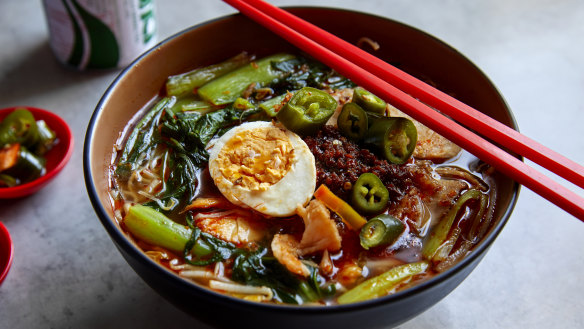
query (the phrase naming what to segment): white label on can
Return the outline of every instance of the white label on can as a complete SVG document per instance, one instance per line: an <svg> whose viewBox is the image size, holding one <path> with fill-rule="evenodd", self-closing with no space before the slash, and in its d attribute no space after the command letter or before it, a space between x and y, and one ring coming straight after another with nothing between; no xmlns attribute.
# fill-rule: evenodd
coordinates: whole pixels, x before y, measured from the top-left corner
<svg viewBox="0 0 584 329"><path fill-rule="evenodd" d="M102 68L123 67L132 61L145 50L153 46L156 41L156 26L155 11L153 0L43 0L50 34L50 43L54 53L59 60L69 65L80 69L91 68Z"/></svg>

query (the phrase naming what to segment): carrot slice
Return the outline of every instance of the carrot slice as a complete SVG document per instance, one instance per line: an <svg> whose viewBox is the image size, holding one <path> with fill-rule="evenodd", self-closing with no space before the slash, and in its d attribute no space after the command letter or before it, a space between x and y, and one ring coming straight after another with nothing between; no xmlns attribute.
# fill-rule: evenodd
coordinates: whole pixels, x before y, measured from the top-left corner
<svg viewBox="0 0 584 329"><path fill-rule="evenodd" d="M18 157L20 149L20 144L16 143L4 148L0 149L0 172L10 168L17 164L18 160Z"/></svg>
<svg viewBox="0 0 584 329"><path fill-rule="evenodd" d="M317 199L324 203L327 207L336 213L354 230L358 230L368 221L360 215L348 204L333 193L330 190L326 185L323 184L315 191L314 195Z"/></svg>

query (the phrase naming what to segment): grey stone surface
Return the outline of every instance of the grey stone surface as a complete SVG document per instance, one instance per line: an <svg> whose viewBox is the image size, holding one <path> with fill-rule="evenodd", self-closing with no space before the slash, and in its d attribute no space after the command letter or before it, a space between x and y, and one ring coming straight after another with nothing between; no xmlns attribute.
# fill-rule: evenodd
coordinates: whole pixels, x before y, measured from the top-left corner
<svg viewBox="0 0 584 329"><path fill-rule="evenodd" d="M46 25L40 1L2 0L0 6L0 107L27 105L49 109L63 117L73 128L76 145L71 161L58 178L36 195L18 200L0 200L0 219L11 232L16 247L13 268L0 288L0 328L207 328L202 324L179 311L156 294L132 271L115 248L93 211L84 188L82 168L82 146L86 127L95 105L118 71L80 73L65 69L55 60L48 46ZM578 162L584 164L584 23L584 2L580 0L501 0L391 1L273 0L276 5L306 5L342 7L377 14L404 22L434 35L452 45L482 68L504 95L514 113L522 132ZM422 328L584 328L584 286L580 278L584 270L584 224L530 191L523 188L512 218L481 264L452 294L423 314L401 326L405 329ZM235 11L220 1L189 1L167 0L158 2L158 19L161 39L187 27Z"/></svg>

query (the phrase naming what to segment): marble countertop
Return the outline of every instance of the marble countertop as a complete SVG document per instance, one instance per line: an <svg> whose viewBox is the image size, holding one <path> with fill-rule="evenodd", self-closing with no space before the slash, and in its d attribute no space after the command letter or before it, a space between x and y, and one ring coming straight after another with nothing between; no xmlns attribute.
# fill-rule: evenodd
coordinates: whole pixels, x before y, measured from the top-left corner
<svg viewBox="0 0 584 329"><path fill-rule="evenodd" d="M0 288L0 328L209 328L175 308L159 296L136 275L119 254L94 213L85 190L82 167L82 148L87 124L97 102L119 71L95 72L78 72L66 69L56 61L48 45L48 34L41 1L1 0L0 8L0 107L27 105L48 109L63 117L72 127L76 144L71 161L60 175L39 193L26 198L0 201L0 218L12 235L15 247L13 267ZM443 1L375 0L272 0L275 5L304 5L348 8L392 18L430 33L456 48L480 67L492 80L507 100L523 133L579 163L584 163L584 23L584 2L580 0L459 0ZM429 310L400 327L405 329L423 328L584 328L584 285L580 279L584 270L584 224L523 187L512 218L478 267L455 291ZM160 41L186 27L235 11L220 1L191 1L168 0L156 2Z"/></svg>

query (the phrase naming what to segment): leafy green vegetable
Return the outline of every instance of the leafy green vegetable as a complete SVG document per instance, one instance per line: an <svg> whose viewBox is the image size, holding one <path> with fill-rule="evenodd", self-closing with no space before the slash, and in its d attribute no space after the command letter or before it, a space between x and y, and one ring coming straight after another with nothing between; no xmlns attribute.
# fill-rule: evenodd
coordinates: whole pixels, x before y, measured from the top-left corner
<svg viewBox="0 0 584 329"><path fill-rule="evenodd" d="M203 165L207 160L207 157L204 151L204 145L200 143L196 132L199 120L204 116L197 112L181 112L169 117L162 123L160 131L162 139L167 142L168 146L180 154L185 154L199 167Z"/></svg>
<svg viewBox="0 0 584 329"><path fill-rule="evenodd" d="M306 87L313 87L319 89L327 88L335 89L352 88L356 86L352 81L340 75L320 62L302 57L298 57L284 61L272 63L273 69L283 72L283 77L275 81L269 86L278 94L283 94L289 91L297 90Z"/></svg>
<svg viewBox="0 0 584 329"><path fill-rule="evenodd" d="M207 114L198 121L194 127L194 132L201 146L206 145L220 129L230 124L235 122L239 123L241 111L234 109L231 107L227 107Z"/></svg>
<svg viewBox="0 0 584 329"><path fill-rule="evenodd" d="M190 240L186 243L183 255L186 262L193 265L203 266L226 260L230 258L235 254L242 252L234 245L217 238L208 233L201 231L198 227L194 226ZM191 252L194 248L195 252Z"/></svg>
<svg viewBox="0 0 584 329"><path fill-rule="evenodd" d="M232 271L232 280L243 284L255 286L266 286L272 289L275 299L287 303L298 304L302 304L302 299L298 292L299 279L292 274L273 257L267 255L268 252L267 248L261 248L256 251L238 255L234 260Z"/></svg>
<svg viewBox="0 0 584 329"><path fill-rule="evenodd" d="M336 292L335 286L322 286L319 282L325 280L318 274L318 270L312 267L308 266L311 272L309 279L305 280L295 275L290 272L272 256L269 255L267 248L261 248L256 251L239 254L234 260L232 271L232 280L246 285L261 286L266 286L272 289L276 300L286 303L299 304L316 300L324 297L330 296Z"/></svg>
<svg viewBox="0 0 584 329"><path fill-rule="evenodd" d="M115 174L119 180L127 180L132 172L140 165L137 160L140 155L149 153L154 149L160 140L158 127L161 122L165 109L172 107L176 100L174 97L167 97L160 100L138 123L131 133L127 140L123 151L118 162Z"/></svg>
<svg viewBox="0 0 584 329"><path fill-rule="evenodd" d="M163 188L157 195L158 201L149 202L145 204L163 212L170 212L183 207L185 203L190 203L195 197L196 189L198 182L197 176L198 168L193 162L191 157L183 153L174 152L166 158L167 164L168 178L163 184Z"/></svg>

